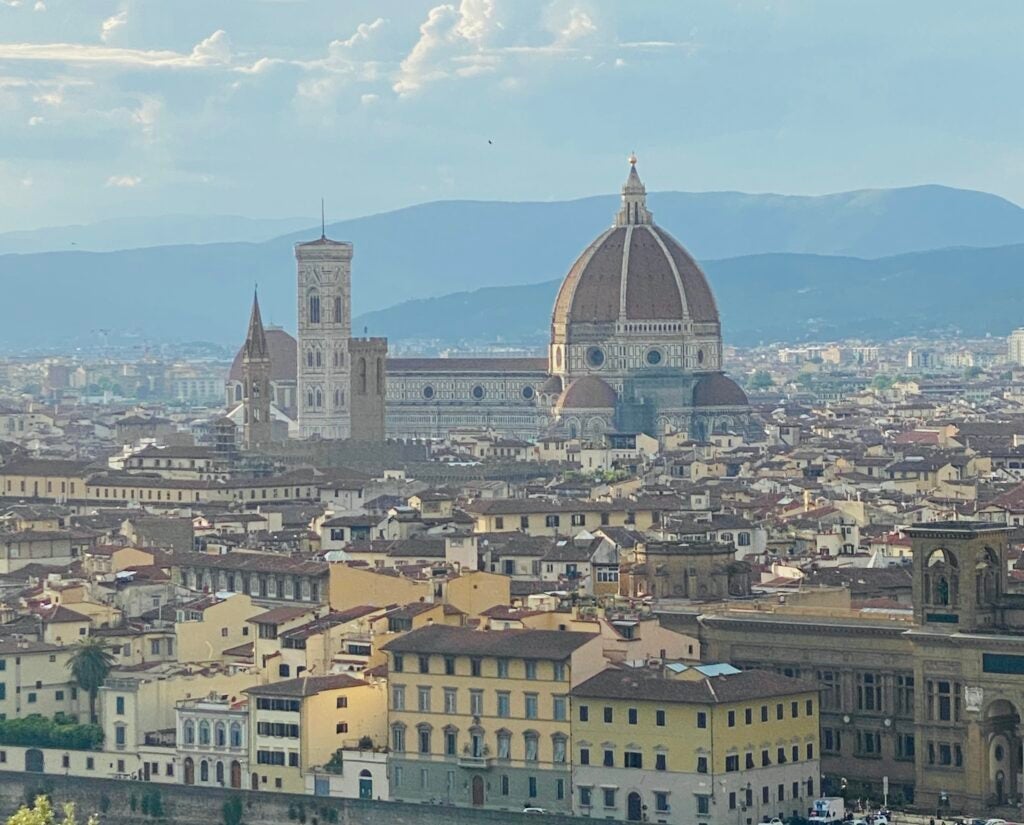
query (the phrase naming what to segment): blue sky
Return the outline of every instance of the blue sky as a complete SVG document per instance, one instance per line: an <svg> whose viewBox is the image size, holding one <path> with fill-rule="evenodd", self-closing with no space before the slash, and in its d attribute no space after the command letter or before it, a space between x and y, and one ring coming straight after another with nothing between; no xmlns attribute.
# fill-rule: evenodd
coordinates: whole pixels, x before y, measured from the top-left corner
<svg viewBox="0 0 1024 825"><path fill-rule="evenodd" d="M1024 108L1020 104L1020 78L1024 76L1024 3L1012 0L968 4L943 0L629 0L128 0L0 0L0 230L141 214L224 213L258 216L314 215L324 194L329 217L342 218L440 198L553 199L613 191L622 183L627 152L636 149L648 188L812 193L932 182L990 191L1024 203Z"/></svg>

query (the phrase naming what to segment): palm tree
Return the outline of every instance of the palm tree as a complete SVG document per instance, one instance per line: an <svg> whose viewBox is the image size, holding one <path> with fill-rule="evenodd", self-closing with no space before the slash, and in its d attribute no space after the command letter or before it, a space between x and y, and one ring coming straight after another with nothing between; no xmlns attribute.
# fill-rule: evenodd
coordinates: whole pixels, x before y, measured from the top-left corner
<svg viewBox="0 0 1024 825"><path fill-rule="evenodd" d="M67 664L73 679L78 688L89 693L90 723L97 723L96 704L97 694L115 663L114 657L102 640L94 637L87 637L74 645L74 651Z"/></svg>

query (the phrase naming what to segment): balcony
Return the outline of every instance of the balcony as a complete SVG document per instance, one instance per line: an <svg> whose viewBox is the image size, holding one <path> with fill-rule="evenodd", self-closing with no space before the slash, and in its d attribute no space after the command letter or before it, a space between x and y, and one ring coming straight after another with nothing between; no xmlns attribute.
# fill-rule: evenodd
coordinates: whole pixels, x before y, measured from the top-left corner
<svg viewBox="0 0 1024 825"><path fill-rule="evenodd" d="M493 762L488 746L484 745L474 749L468 745L463 748L462 754L457 757L457 764L461 767L475 769L489 769Z"/></svg>

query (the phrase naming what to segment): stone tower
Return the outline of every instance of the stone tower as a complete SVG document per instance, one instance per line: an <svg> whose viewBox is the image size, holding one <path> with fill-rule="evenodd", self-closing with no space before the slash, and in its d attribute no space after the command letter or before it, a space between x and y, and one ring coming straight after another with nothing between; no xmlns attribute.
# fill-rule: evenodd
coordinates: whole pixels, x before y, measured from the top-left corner
<svg viewBox="0 0 1024 825"><path fill-rule="evenodd" d="M272 424L270 411L271 399L270 377L271 373L271 361L257 296L255 292L243 355L244 430L243 435L245 449L252 450L264 448L270 443L272 436Z"/></svg>
<svg viewBox="0 0 1024 825"><path fill-rule="evenodd" d="M966 521L923 523L903 530L912 541L913 565L913 601L915 622L933 632L969 633L979 630L990 630L1003 624L1004 595L1007 589L1007 551L1011 529L1004 524Z"/></svg>
<svg viewBox="0 0 1024 825"><path fill-rule="evenodd" d="M385 408L387 377L386 367L387 351L387 338L355 338L350 340L349 347L352 364L350 399L351 422L350 436L354 441L380 442L385 439Z"/></svg>
<svg viewBox="0 0 1024 825"><path fill-rule="evenodd" d="M343 439L349 437L351 421L350 398L351 364L349 352L352 244L332 240L323 235L318 240L296 244L295 253L297 264L297 389L299 438Z"/></svg>

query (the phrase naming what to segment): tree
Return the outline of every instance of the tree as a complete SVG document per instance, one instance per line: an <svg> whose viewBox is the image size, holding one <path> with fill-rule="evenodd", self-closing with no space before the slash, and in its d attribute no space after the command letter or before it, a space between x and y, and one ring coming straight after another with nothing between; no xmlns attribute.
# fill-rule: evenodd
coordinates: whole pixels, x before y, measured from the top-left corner
<svg viewBox="0 0 1024 825"><path fill-rule="evenodd" d="M225 801L222 806L222 815L224 825L241 825L243 809L241 798L237 796L232 796L229 800Z"/></svg>
<svg viewBox="0 0 1024 825"><path fill-rule="evenodd" d="M981 367L977 366L969 366L964 371L964 378L968 380L974 379L981 375L983 371Z"/></svg>
<svg viewBox="0 0 1024 825"><path fill-rule="evenodd" d="M7 825L77 825L74 803L67 803L62 807L63 819L58 819L49 798L43 794L35 798L34 805L30 808L23 804L7 821ZM99 819L93 814L87 821L86 825L99 825Z"/></svg>
<svg viewBox="0 0 1024 825"><path fill-rule="evenodd" d="M774 385L770 373L765 370L757 370L750 379L749 384L750 388L754 390L765 390L770 388Z"/></svg>
<svg viewBox="0 0 1024 825"><path fill-rule="evenodd" d="M104 683L115 662L113 655L102 640L94 637L87 637L75 645L67 666L71 672L72 678L79 689L89 693L90 721L95 724L97 722L96 701L98 690Z"/></svg>
<svg viewBox="0 0 1024 825"><path fill-rule="evenodd" d="M890 376L885 374L879 373L874 376L870 385L875 389L880 390L887 390L891 388L895 380Z"/></svg>

